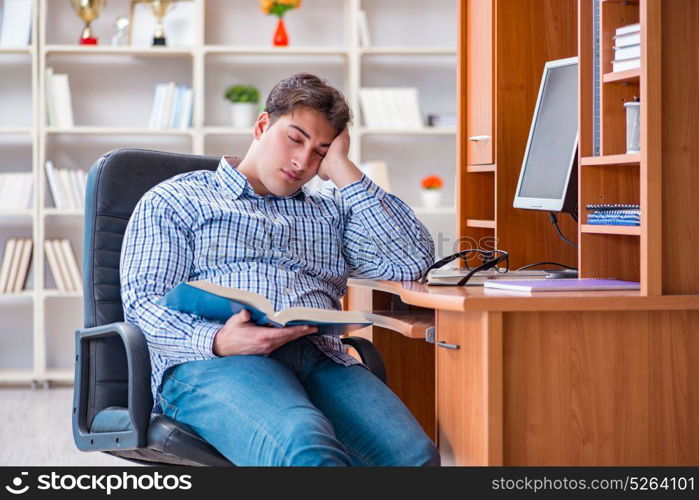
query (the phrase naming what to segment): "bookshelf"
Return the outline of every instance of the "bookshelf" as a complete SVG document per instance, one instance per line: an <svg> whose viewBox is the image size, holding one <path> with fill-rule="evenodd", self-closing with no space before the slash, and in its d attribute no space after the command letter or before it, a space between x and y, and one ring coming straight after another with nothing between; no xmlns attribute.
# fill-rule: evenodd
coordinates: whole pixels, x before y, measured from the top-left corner
<svg viewBox="0 0 699 500"><path fill-rule="evenodd" d="M455 194L447 188L443 206L431 209L420 206L419 180L428 173L443 176L446 186L455 186L456 127L426 128L416 130L370 129L363 126L358 99L361 86L416 86L420 90L422 113L456 111L456 0L437 0L427 10L421 0L306 0L301 8L285 16L291 46L279 49L270 44L276 20L261 13L255 0L196 0L195 45L184 47L110 47L114 18L128 13L129 0L110 0L92 26L100 45L83 47L76 43L82 24L67 0L34 0L33 41L29 47L0 48L0 70L13 69L9 87L0 86L0 103L12 112L0 114L0 158L16 158L33 171L35 181L35 204L31 210L0 212L0 246L9 237L34 237L35 244L27 291L0 298L0 312L10 314L0 327L0 383L39 383L72 381L74 330L82 325L82 293L57 290L43 251L43 240L68 237L79 264L82 260L82 210L57 210L52 203L43 164L50 159L56 168L87 169L103 153L123 146L208 155L245 154L252 132L231 127L229 107L222 97L225 86L236 83L255 83L263 97L282 76L305 70L326 78L345 93L355 113L351 154L353 161L383 160L388 163L393 192L406 201L433 231L433 236L447 235L443 253L450 253L456 230ZM147 130L155 84L171 80L194 88L195 98L191 128L185 130ZM69 75L75 126L70 128L48 126L45 117L46 99L43 76L47 66ZM373 46L359 46L356 17L360 9L366 10Z"/></svg>

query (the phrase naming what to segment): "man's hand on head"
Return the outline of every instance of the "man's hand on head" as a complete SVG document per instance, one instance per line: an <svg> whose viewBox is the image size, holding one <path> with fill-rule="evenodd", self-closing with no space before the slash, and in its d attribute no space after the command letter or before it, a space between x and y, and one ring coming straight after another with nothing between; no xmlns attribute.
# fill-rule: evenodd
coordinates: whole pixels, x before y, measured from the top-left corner
<svg viewBox="0 0 699 500"><path fill-rule="evenodd" d="M325 180L332 180L339 189L361 179L362 173L348 157L350 142L349 130L346 126L341 133L333 140L318 170L318 176Z"/></svg>

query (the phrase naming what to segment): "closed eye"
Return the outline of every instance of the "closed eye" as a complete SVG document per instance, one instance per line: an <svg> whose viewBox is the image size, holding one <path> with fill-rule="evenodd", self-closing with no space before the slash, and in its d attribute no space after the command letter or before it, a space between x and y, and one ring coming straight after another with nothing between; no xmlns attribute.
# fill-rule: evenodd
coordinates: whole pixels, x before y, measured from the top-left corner
<svg viewBox="0 0 699 500"><path fill-rule="evenodd" d="M300 143L299 144L303 141L299 140L298 140L290 136L287 137L292 141L296 143Z"/></svg>

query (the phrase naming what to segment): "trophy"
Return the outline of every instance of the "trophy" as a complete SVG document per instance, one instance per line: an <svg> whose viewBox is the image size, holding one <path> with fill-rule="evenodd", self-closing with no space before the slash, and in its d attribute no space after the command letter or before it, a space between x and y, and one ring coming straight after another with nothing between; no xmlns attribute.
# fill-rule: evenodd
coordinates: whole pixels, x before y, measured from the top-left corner
<svg viewBox="0 0 699 500"><path fill-rule="evenodd" d="M116 34L113 35L112 40L112 46L124 46L128 45L128 29L130 22L129 18L124 16L120 16L116 18L114 26L116 29Z"/></svg>
<svg viewBox="0 0 699 500"><path fill-rule="evenodd" d="M157 21L153 39L153 46L166 46L166 39L163 27L163 19L172 6L175 2L175 0L152 0L149 2Z"/></svg>
<svg viewBox="0 0 699 500"><path fill-rule="evenodd" d="M78 15L85 23L80 39L79 44L94 45L98 44L98 39L94 37L90 25L99 15L104 7L106 0L71 0L72 5Z"/></svg>

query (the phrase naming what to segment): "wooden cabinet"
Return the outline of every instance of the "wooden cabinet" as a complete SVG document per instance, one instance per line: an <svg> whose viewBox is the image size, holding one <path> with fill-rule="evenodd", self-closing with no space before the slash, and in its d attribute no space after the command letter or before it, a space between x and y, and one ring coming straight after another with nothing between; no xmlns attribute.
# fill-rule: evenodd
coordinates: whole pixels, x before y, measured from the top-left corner
<svg viewBox="0 0 699 500"><path fill-rule="evenodd" d="M457 187L458 233L461 248L498 248L510 252L511 266L516 267L543 261L553 261L575 266L577 258L575 249L560 241L545 212L516 209L512 206L544 66L547 61L572 57L577 54L577 31L576 0L461 0L457 67L459 122L457 146ZM576 235L575 221L561 218L563 233L574 239Z"/></svg>
<svg viewBox="0 0 699 500"><path fill-rule="evenodd" d="M465 0L460 11L464 45L464 63L465 75L468 79L468 84L464 85L465 97L464 108L468 141L466 145L466 164L471 165L479 165L492 164L494 155L493 134L493 0Z"/></svg>

